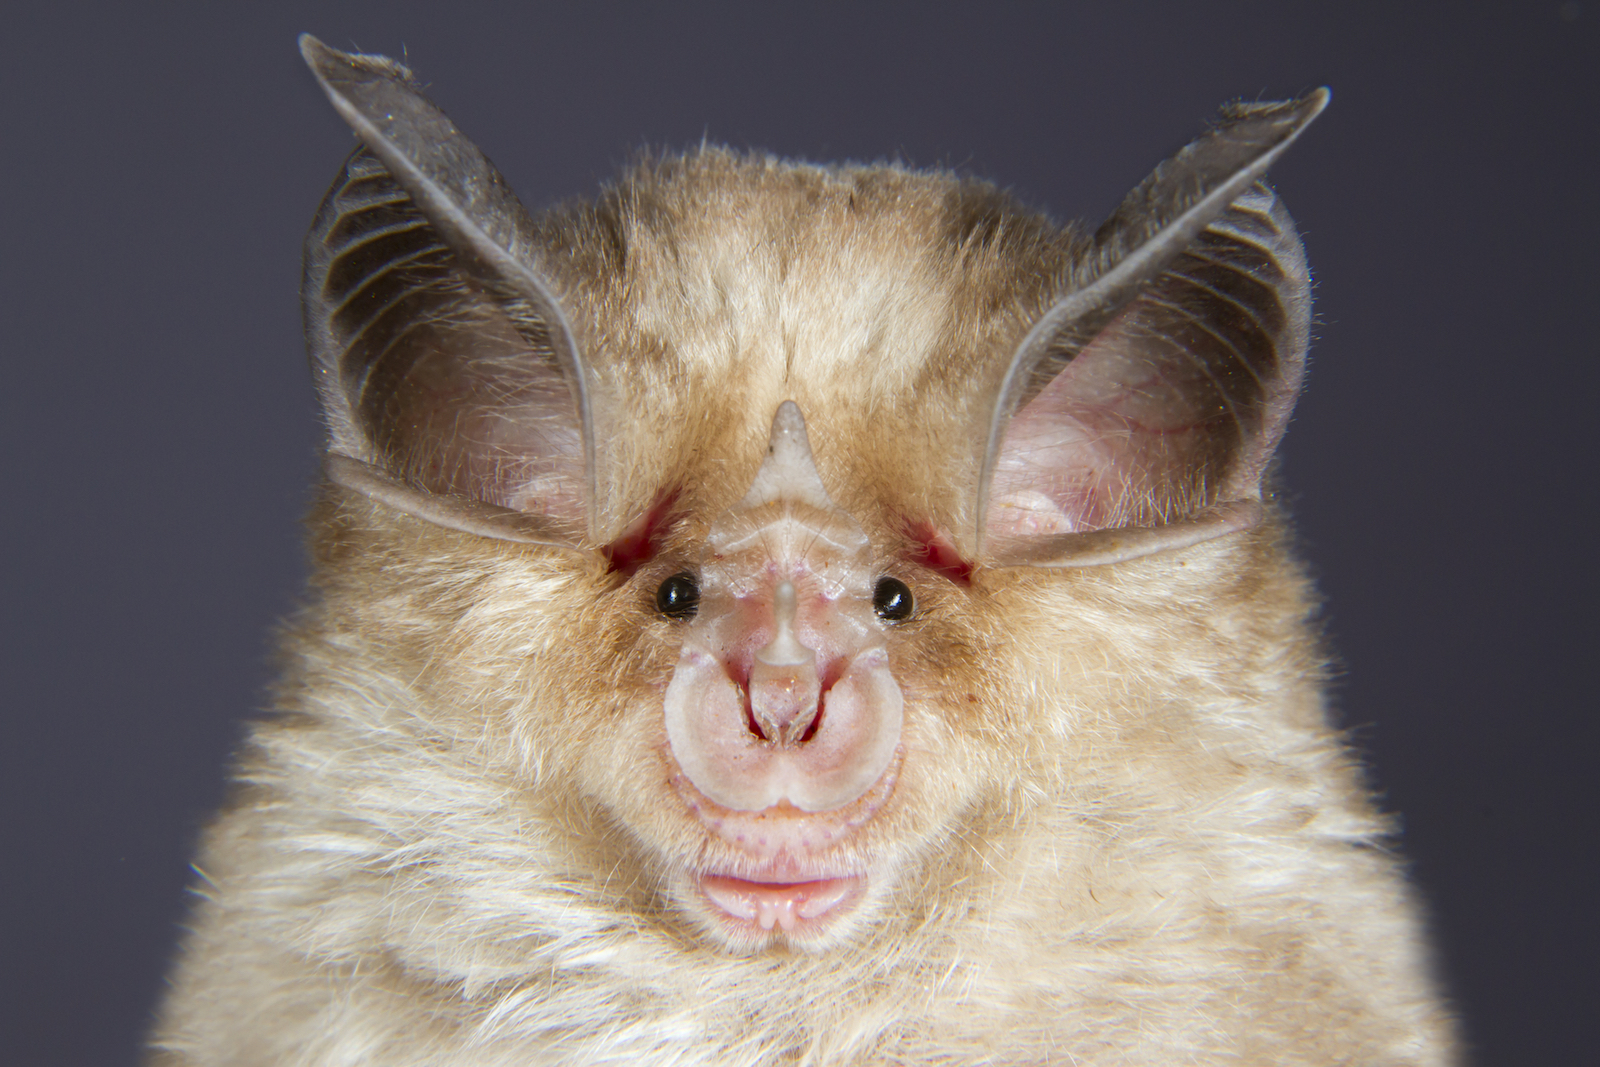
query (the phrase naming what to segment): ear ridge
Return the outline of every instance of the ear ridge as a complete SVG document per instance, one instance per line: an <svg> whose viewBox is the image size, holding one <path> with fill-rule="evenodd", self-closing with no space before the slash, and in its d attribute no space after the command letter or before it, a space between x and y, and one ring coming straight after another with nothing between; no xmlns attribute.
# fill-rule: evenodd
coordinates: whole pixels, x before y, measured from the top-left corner
<svg viewBox="0 0 1600 1067"><path fill-rule="evenodd" d="M1286 207L1264 183L1258 183L1207 229L1208 266L1260 284L1276 296L1276 308L1229 298L1234 307L1274 340L1275 372L1261 380L1256 432L1235 464L1228 482L1217 487L1220 500L1259 499L1262 477L1285 430L1303 381L1309 340L1311 309L1311 280L1303 245ZM1284 320L1277 324L1262 320L1280 310Z"/></svg>
<svg viewBox="0 0 1600 1067"><path fill-rule="evenodd" d="M1062 297L1036 322L1012 357L992 410L979 484L979 538L996 562L1042 565L1041 540L1123 526L1155 527L1195 520L1211 505L1258 498L1260 477L1285 424L1300 382L1309 320L1309 282L1300 245L1287 214L1259 177L1326 104L1328 91L1322 89L1296 102L1233 108L1221 124L1161 165L1129 196L1095 236L1099 272L1088 284ZM1219 409L1232 420L1208 441L1168 439L1185 417L1215 422ZM1035 515L994 506L997 487L1038 500ZM1195 465L1197 447L1216 453L1191 472L1176 467ZM1208 521L1200 524L1220 536L1234 524ZM1062 458L1083 468L1063 480ZM1120 538L1150 546L1160 537Z"/></svg>
<svg viewBox="0 0 1600 1067"><path fill-rule="evenodd" d="M397 489L380 498L395 507L436 493L439 506L410 507L412 513L434 522L452 498L541 516L540 529L593 531L595 503L595 438L587 370L563 310L536 267L530 217L483 154L412 84L408 70L384 57L346 55L305 35L300 49L331 102L364 142L330 191L307 239L305 298L308 338L335 451L365 465L372 477L394 481Z"/></svg>
<svg viewBox="0 0 1600 1067"><path fill-rule="evenodd" d="M330 451L359 459L366 464L383 464L382 455L363 428L356 410L375 361L352 359L349 351L408 298L414 302L427 292L444 304L443 295L415 272L405 277L404 269L448 257L448 251L383 165L364 148L350 155L320 206L305 242L303 297L305 326L315 382L330 428ZM390 283L380 299L362 299L365 280L382 276Z"/></svg>

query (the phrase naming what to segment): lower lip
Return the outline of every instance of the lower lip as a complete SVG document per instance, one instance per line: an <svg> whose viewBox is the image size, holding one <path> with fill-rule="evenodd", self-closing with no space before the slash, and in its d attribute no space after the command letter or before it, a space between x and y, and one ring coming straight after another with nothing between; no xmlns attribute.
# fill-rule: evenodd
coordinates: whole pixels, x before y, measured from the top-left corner
<svg viewBox="0 0 1600 1067"><path fill-rule="evenodd" d="M822 925L844 911L858 895L861 881L858 877L843 877L794 882L760 882L719 875L705 875L700 880L700 886L705 896L715 908L741 924L768 932L779 930L787 934L799 933Z"/></svg>

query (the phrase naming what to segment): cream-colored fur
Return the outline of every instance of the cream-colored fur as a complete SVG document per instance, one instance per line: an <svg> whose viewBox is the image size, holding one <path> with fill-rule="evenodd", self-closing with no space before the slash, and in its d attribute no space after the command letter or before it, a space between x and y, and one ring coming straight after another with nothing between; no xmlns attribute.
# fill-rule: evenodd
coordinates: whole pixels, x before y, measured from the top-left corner
<svg viewBox="0 0 1600 1067"><path fill-rule="evenodd" d="M707 528L751 483L778 403L799 402L827 491L893 560L911 519L925 520L972 553L973 429L997 365L1078 270L1085 243L973 182L891 167L818 168L710 151L638 165L598 202L540 220L547 266L614 416L601 446L600 544L617 535L666 487L682 517L653 561L624 578L597 557L441 529L329 485L309 518L315 567L306 607L288 626L275 714L256 726L238 767L236 796L206 837L193 925L154 1039L157 1065L520 1067L537 1064L1445 1064L1453 1061L1452 1026L1433 990L1415 906L1355 764L1324 716L1324 653L1309 617L1315 599L1279 520L1196 546L1094 568L975 568L970 587L906 566L920 614L891 637L905 699L904 764L890 801L852 849L892 877L826 949L725 949L681 894L678 874L707 844L670 785L660 703L676 657L673 624L651 610L655 586L692 559Z"/></svg>

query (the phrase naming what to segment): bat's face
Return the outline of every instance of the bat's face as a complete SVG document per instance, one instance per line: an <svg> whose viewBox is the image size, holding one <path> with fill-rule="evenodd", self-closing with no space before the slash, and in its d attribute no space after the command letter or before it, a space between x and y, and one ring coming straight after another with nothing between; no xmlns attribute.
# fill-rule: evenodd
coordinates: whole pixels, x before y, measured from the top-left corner
<svg viewBox="0 0 1600 1067"><path fill-rule="evenodd" d="M513 824L564 860L575 893L611 893L653 922L682 923L731 948L838 946L915 890L925 917L940 908L926 886L957 883L971 842L1071 780L1067 738L1115 733L1115 709L1159 699L1182 604L1247 593L1262 474L1299 387L1308 312L1304 263L1286 214L1257 178L1322 106L1323 98L1241 110L1156 172L1093 237L1055 227L982 184L892 168L811 168L714 152L639 166L595 205L531 218L476 149L388 63L307 43L307 60L365 144L329 195L308 243L307 324L331 433L329 477L346 491L321 511L319 583L340 615L352 658L427 695L428 716L404 725ZM478 839L460 862L517 864Z"/></svg>

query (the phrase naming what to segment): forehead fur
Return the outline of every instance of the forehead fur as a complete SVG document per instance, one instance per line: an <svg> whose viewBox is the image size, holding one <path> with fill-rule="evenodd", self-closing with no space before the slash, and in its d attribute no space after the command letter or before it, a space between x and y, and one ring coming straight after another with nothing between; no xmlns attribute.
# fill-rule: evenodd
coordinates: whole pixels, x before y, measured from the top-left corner
<svg viewBox="0 0 1600 1067"><path fill-rule="evenodd" d="M601 434L617 479L601 509L613 526L662 489L666 471L728 502L738 497L759 461L773 413L786 398L799 403L810 428L819 466L835 499L883 499L884 472L911 510L963 511L958 487L924 484L937 471L975 478L974 444L1008 355L1032 322L1071 281L1084 244L1075 229L1058 227L990 184L942 171L915 171L899 165L817 166L707 147L689 154L648 158L634 164L595 203L564 206L540 218L542 259L566 295L567 311L614 414ZM875 457L870 470L845 470L850 457ZM930 448L948 462L929 464Z"/></svg>

